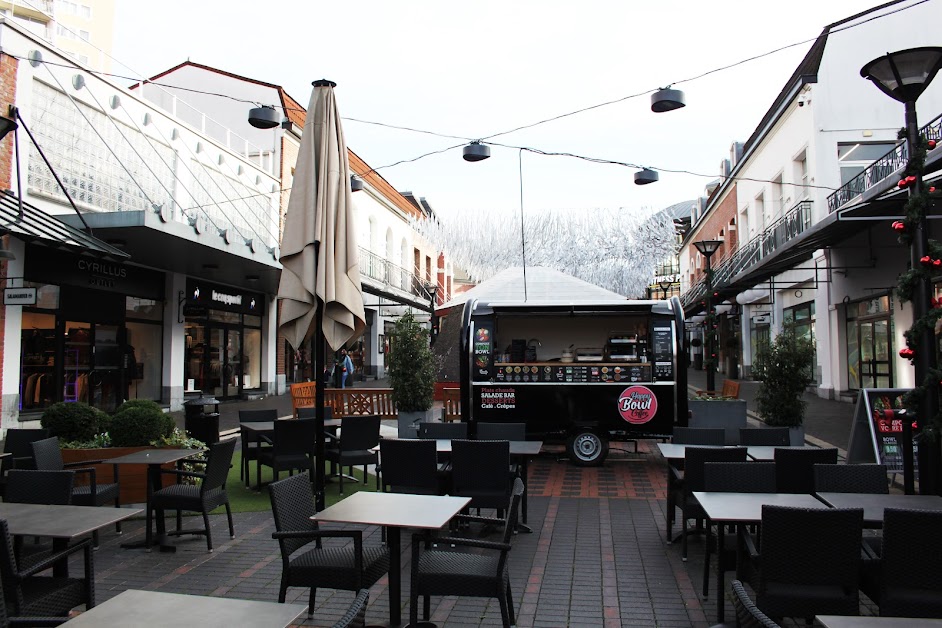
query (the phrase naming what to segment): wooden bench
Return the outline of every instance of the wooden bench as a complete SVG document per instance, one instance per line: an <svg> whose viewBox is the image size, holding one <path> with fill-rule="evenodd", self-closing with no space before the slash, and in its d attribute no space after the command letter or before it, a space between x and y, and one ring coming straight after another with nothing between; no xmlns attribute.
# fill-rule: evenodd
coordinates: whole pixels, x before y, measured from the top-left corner
<svg viewBox="0 0 942 628"><path fill-rule="evenodd" d="M722 397L735 399L739 399L740 387L740 382L737 380L732 380L729 379L725 380L721 391L717 391L697 390L696 393L698 396L717 397Z"/></svg>
<svg viewBox="0 0 942 628"><path fill-rule="evenodd" d="M442 390L443 398L443 411L442 418L443 422L461 421L460 398L460 388L446 388Z"/></svg>
<svg viewBox="0 0 942 628"><path fill-rule="evenodd" d="M355 416L376 415L385 420L398 418L398 412L392 398L392 388L349 388L343 389L325 388L325 406L332 408L334 418L341 418L345 416Z"/></svg>

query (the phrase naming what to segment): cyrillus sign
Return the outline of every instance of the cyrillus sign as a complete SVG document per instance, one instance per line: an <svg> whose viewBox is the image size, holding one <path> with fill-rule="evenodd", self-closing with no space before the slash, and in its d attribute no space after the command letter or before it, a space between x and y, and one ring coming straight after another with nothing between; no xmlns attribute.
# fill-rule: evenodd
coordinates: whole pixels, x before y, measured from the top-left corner
<svg viewBox="0 0 942 628"><path fill-rule="evenodd" d="M657 412L657 400L652 390L644 386L633 386L626 388L618 397L618 411L624 420L632 424L644 424L651 420Z"/></svg>

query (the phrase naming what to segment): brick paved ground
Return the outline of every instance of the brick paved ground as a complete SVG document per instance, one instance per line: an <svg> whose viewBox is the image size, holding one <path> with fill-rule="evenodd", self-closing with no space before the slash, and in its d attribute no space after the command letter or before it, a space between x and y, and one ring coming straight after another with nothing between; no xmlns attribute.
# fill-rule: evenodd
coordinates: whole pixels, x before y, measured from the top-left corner
<svg viewBox="0 0 942 628"><path fill-rule="evenodd" d="M690 541L689 562L682 563L679 544L667 545L664 538L664 463L653 442L641 441L641 454L614 454L602 469L580 469L545 454L532 463L529 521L534 533L515 535L509 562L514 601L520 627L710 626L715 623L715 597L701 598L703 544L696 537ZM143 536L143 522L135 519L124 526L125 533L119 537L111 529L103 532L101 549L95 554L97 595L100 602L130 588L273 601L277 600L281 566L277 545L271 538L273 524L270 512L236 514L236 539L229 540L224 516L212 517L216 552L208 553L202 537L178 537L176 554L121 549L118 544ZM496 600L465 598L432 598L432 620L445 628L500 625L500 612ZM300 626L330 626L353 600L352 592L320 590L313 619L301 621ZM388 582L386 577L372 588L368 616L369 624L388 624ZM408 619L408 587L411 552L407 533L403 532L403 618ZM306 604L307 590L290 588L288 600ZM380 543L380 535L377 528L364 528L365 543Z"/></svg>

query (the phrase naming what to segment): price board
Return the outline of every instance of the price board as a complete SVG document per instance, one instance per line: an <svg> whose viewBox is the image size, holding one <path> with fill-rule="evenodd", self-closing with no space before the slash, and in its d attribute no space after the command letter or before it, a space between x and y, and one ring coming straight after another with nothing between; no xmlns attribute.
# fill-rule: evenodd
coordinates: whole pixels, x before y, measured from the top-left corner
<svg viewBox="0 0 942 628"><path fill-rule="evenodd" d="M910 389L862 389L859 394L847 452L847 463L877 463L886 465L889 472L903 474L903 421L908 419L897 415L894 411L903 408L901 398ZM918 447L915 438L913 444L913 460L917 459ZM915 480L918 481L918 468L915 468ZM917 431L913 429L914 437Z"/></svg>

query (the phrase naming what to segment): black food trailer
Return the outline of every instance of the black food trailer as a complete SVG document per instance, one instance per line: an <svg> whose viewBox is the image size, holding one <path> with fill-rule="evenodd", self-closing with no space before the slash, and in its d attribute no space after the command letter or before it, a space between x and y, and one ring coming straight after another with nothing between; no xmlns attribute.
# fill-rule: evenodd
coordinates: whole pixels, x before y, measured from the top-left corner
<svg viewBox="0 0 942 628"><path fill-rule="evenodd" d="M529 437L565 441L570 460L577 465L600 465L607 456L610 441L672 435L674 425L687 425L687 388L685 356L682 345L684 324L681 304L676 297L669 300L641 301L545 302L469 301L464 305L461 336L461 419L469 424L469 431L474 434L478 422L525 422Z"/></svg>

